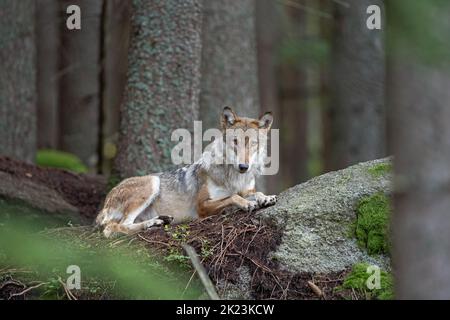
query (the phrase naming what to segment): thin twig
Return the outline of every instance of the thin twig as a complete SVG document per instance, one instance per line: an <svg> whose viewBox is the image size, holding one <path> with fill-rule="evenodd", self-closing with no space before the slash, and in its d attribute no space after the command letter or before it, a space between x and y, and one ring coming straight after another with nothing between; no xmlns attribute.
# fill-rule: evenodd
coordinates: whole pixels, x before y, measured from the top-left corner
<svg viewBox="0 0 450 320"><path fill-rule="evenodd" d="M43 285L48 284L48 282L42 282L37 285L29 287L26 289L18 293L11 294L8 299L11 299L12 297L24 295L26 293L34 289L41 287Z"/></svg>
<svg viewBox="0 0 450 320"><path fill-rule="evenodd" d="M264 228L264 226L260 226L258 230L257 230L248 244L245 252L246 254L248 251L250 246L259 232Z"/></svg>
<svg viewBox="0 0 450 320"><path fill-rule="evenodd" d="M7 274L24 273L32 273L34 272L29 270L23 269L14 269L16 268L11 269L5 268L0 270L0 274Z"/></svg>
<svg viewBox="0 0 450 320"><path fill-rule="evenodd" d="M197 272L195 269L194 271L190 277L190 278L187 283L182 293L181 298L183 298L194 277Z"/></svg>
<svg viewBox="0 0 450 320"><path fill-rule="evenodd" d="M143 240L148 243L156 243L161 244L166 246L170 246L170 244L159 241L154 240L150 240L146 238L139 234L138 233L138 237L139 237Z"/></svg>
<svg viewBox="0 0 450 320"><path fill-rule="evenodd" d="M24 288L26 286L22 283L18 281L14 280L9 280L1 284L0 289L1 290L8 285L22 286L20 287Z"/></svg>
<svg viewBox="0 0 450 320"><path fill-rule="evenodd" d="M67 287L65 283L64 283L60 277L59 276L58 280L61 284L62 285L67 296L69 300L78 300L74 294L73 296L73 294Z"/></svg>
<svg viewBox="0 0 450 320"><path fill-rule="evenodd" d="M351 5L347 2L342 0L334 0L332 1L346 8L349 8L350 6Z"/></svg>
<svg viewBox="0 0 450 320"><path fill-rule="evenodd" d="M291 276L286 287L283 291L283 294L281 296L281 300L285 299L286 301L288 293L291 282L292 282L293 276Z"/></svg>
<svg viewBox="0 0 450 320"><path fill-rule="evenodd" d="M321 11L305 5L291 0L277 0L275 1L279 2L284 5L299 9L311 14L314 14L320 17L328 19L332 19L332 15L326 12Z"/></svg>

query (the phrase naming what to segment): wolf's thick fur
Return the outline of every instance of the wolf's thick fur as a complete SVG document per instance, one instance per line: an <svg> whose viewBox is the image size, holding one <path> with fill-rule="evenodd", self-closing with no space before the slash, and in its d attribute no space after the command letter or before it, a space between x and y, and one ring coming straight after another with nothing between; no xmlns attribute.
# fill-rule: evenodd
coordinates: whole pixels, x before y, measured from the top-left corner
<svg viewBox="0 0 450 320"><path fill-rule="evenodd" d="M238 144L236 139L225 139L225 131L241 129L244 133L252 129L266 137L272 124L272 115L268 112L258 119L238 117L229 107L225 107L222 116L222 130L224 134L224 139L216 139L198 161L191 165L168 172L129 178L123 181L118 185L107 195L104 206L96 220L97 225L103 228L103 233L107 238L116 233L133 234L154 226L159 226L169 223L173 220L177 222L218 214L227 208L237 208L247 211L252 211L258 208L273 205L276 201L276 196L267 196L255 190L255 177L261 174L266 154L266 148L258 150L259 143L255 142L255 138L246 138L243 142ZM227 159L229 164L218 164L213 161L215 157Z"/></svg>

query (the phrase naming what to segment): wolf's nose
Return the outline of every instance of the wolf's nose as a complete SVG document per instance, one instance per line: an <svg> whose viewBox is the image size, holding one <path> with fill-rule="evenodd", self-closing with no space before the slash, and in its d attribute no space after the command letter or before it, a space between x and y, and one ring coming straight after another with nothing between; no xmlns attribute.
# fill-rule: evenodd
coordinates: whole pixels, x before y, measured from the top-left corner
<svg viewBox="0 0 450 320"><path fill-rule="evenodd" d="M239 164L239 167L238 165L240 172L246 172L248 170L249 166L250 165L244 164Z"/></svg>

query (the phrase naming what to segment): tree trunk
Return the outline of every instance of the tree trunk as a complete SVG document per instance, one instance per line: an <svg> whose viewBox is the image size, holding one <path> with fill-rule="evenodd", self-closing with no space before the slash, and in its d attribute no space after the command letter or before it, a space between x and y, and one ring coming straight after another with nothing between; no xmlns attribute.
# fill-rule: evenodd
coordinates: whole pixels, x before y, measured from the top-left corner
<svg viewBox="0 0 450 320"><path fill-rule="evenodd" d="M448 21L449 4L436 1L428 1L421 10L416 7L411 8L412 12L421 12L421 32L425 35L433 34L433 38L422 39L413 31L401 28L401 33L392 38L392 43L396 44L388 65L388 98L390 114L389 135L395 158L395 180L396 192L394 200L393 237L394 249L393 256L396 273L396 291L398 299L450 299L450 220L449 216L450 204L449 190L450 182L450 127L448 123L450 116L449 102L450 98L450 47L448 43L450 28ZM408 12L410 1L390 3L388 17L393 25L389 24L389 30L399 30L396 24L402 22ZM408 47L398 47L398 40L400 35L402 39L409 39ZM406 18L417 19L416 15ZM414 25L416 20L408 21Z"/></svg>
<svg viewBox="0 0 450 320"><path fill-rule="evenodd" d="M279 94L279 82L277 54L277 49L281 43L280 39L282 34L281 25L281 17L282 5L271 0L258 0L256 3L256 30L258 82L259 100L261 103L261 111L271 111L275 114L273 128L280 128L281 112ZM279 174L266 177L266 192L272 194L280 192L282 185L281 178Z"/></svg>
<svg viewBox="0 0 450 320"><path fill-rule="evenodd" d="M218 128L220 123L220 115L223 107L227 105L232 106L239 115L254 117L259 116L260 110L259 102L257 61L255 27L255 0L203 0L204 12L203 18L202 51L200 110L200 117L203 122L203 129Z"/></svg>
<svg viewBox="0 0 450 320"><path fill-rule="evenodd" d="M198 104L200 77L201 39L201 5L199 0L180 1L172 0L155 0L143 1L133 0L132 5L131 30L128 77L124 100L121 111L120 138L118 154L116 161L116 170L121 177L146 174L163 170L173 166L171 159L171 147L175 144L171 140L171 134L174 129L181 128L191 129L198 116Z"/></svg>
<svg viewBox="0 0 450 320"><path fill-rule="evenodd" d="M98 160L99 121L100 99L100 65L101 43L101 22L103 1L79 0L65 0L60 3L60 22L59 27L62 33L61 48L59 95L60 113L60 149L75 154L91 169L95 168ZM66 20L68 16L66 9L71 3L81 7L81 30L70 30L66 28Z"/></svg>
<svg viewBox="0 0 450 320"><path fill-rule="evenodd" d="M45 148L56 149L58 145L58 84L57 80L58 64L59 30L58 25L58 7L57 0L39 0L36 2L37 20L36 24L37 44L37 110L38 114L37 123L37 142L38 148Z"/></svg>
<svg viewBox="0 0 450 320"><path fill-rule="evenodd" d="M299 65L298 61L293 61L289 59L284 59L280 64L278 69L279 83L280 110L278 115L283 143L280 143L280 162L284 165L280 169L278 177L281 181L280 190L284 189L304 181L307 177L307 161L308 157L307 140L306 134L308 113L306 108L308 92L307 83L307 76L305 68ZM288 46L295 42L304 40L306 25L306 14L298 9L286 6L285 9L285 32L288 36L284 37L284 45Z"/></svg>
<svg viewBox="0 0 450 320"><path fill-rule="evenodd" d="M203 0L203 18L201 78L200 111L200 117L204 131L209 128L219 128L221 112L224 106L232 106L239 116L256 117L260 116L261 108L259 104L258 77L258 65L256 35L256 0ZM257 188L262 191L265 189L265 178L260 176L257 180Z"/></svg>
<svg viewBox="0 0 450 320"><path fill-rule="evenodd" d="M367 15L366 10L369 5L377 5L383 8L383 0L347 0L348 6L341 3L335 2L335 28L333 37L332 62L332 88L334 89L330 113L332 145L331 155L332 169L339 169L358 162L381 157L385 155L385 128L384 93L385 59L383 37L383 30L369 30L366 25Z"/></svg>
<svg viewBox="0 0 450 320"><path fill-rule="evenodd" d="M102 111L102 138L100 142L101 146L100 172L107 175L111 173L115 155L116 157L119 132L120 121L119 117L120 113L120 108L127 79L126 75L128 64L128 49L130 30L131 2L120 0L110 0L106 2L106 9L104 25L103 62L103 74Z"/></svg>
<svg viewBox="0 0 450 320"><path fill-rule="evenodd" d="M256 29L258 69L259 99L261 103L261 110L274 112L278 111L278 102L277 63L277 48L280 44L279 38L281 34L280 25L280 5L270 0L258 0L256 3Z"/></svg>
<svg viewBox="0 0 450 320"><path fill-rule="evenodd" d="M0 6L0 59L1 63L0 72L0 135L1 139L0 148L0 154L29 162L33 162L35 158L36 144L36 70L35 29L34 25L35 17L35 2L31 0L2 0Z"/></svg>

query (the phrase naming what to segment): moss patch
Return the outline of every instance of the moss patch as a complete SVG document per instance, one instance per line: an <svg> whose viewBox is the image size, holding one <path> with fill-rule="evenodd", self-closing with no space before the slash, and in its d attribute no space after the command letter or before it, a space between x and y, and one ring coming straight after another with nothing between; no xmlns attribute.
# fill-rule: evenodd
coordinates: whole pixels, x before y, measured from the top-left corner
<svg viewBox="0 0 450 320"><path fill-rule="evenodd" d="M80 173L84 173L88 171L87 167L86 167L78 157L72 154L55 150L42 149L38 151L36 161L39 166L56 168L65 169Z"/></svg>
<svg viewBox="0 0 450 320"><path fill-rule="evenodd" d="M376 165L367 170L369 171L369 173L374 177L380 177L392 171L392 164L390 163L382 163L377 165Z"/></svg>
<svg viewBox="0 0 450 320"><path fill-rule="evenodd" d="M389 223L390 209L389 198L381 192L368 197L362 198L358 204L357 209L357 218L355 222L352 226L352 234L356 237L358 245L362 248L365 248L370 255L375 254L389 253L390 242L389 239Z"/></svg>
<svg viewBox="0 0 450 320"><path fill-rule="evenodd" d="M394 298L394 291L393 278L391 274L383 270L380 270L379 279L379 285L377 289L376 285L376 281L372 281L376 275L376 271L369 269L369 264L363 263L359 263L354 265L351 272L346 277L342 285L336 290L352 289L361 294L367 299L373 299L388 300ZM368 283L369 284L375 285L375 288L369 289ZM372 277L370 281L368 277Z"/></svg>

